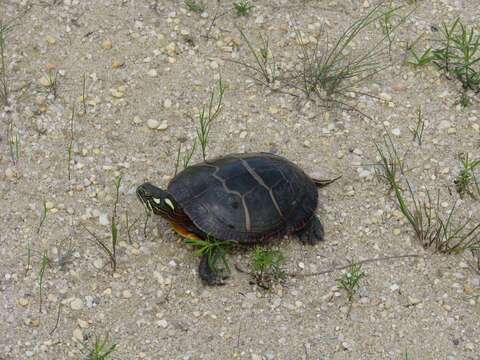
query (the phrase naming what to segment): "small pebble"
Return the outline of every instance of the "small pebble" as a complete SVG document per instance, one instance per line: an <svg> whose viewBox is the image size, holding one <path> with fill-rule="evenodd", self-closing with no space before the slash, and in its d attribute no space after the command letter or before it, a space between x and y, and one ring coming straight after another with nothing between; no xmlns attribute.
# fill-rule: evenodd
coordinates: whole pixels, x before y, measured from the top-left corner
<svg viewBox="0 0 480 360"><path fill-rule="evenodd" d="M401 135L401 131L400 128L395 128L392 130L392 134L396 136L400 136Z"/></svg>
<svg viewBox="0 0 480 360"><path fill-rule="evenodd" d="M83 303L81 299L80 298L76 298L71 301L70 306L72 310L79 310L83 308Z"/></svg>
<svg viewBox="0 0 480 360"><path fill-rule="evenodd" d="M7 179L11 179L10 180L15 178L16 176L16 171L11 168L7 168L5 171L5 175Z"/></svg>
<svg viewBox="0 0 480 360"><path fill-rule="evenodd" d="M104 214L100 214L99 217L99 221L100 225L107 226L109 225L109 221L108 216L105 212Z"/></svg>
<svg viewBox="0 0 480 360"><path fill-rule="evenodd" d="M400 289L400 286L398 284L394 284L390 286L390 289L392 292Z"/></svg>
<svg viewBox="0 0 480 360"><path fill-rule="evenodd" d="M168 128L168 124L167 120L163 120L157 128L157 130L166 130Z"/></svg>
<svg viewBox="0 0 480 360"><path fill-rule="evenodd" d="M45 204L45 208L48 210L50 210L54 208L54 203L50 201L46 201Z"/></svg>
<svg viewBox="0 0 480 360"><path fill-rule="evenodd" d="M146 73L151 77L156 77L158 74L156 69L151 69Z"/></svg>
<svg viewBox="0 0 480 360"><path fill-rule="evenodd" d="M49 35L45 37L45 41L50 45L54 45L56 42L57 41L56 38L50 35Z"/></svg>
<svg viewBox="0 0 480 360"><path fill-rule="evenodd" d="M149 119L148 118L147 123L148 128L153 129L157 129L159 125L160 124L158 120L153 119Z"/></svg>
<svg viewBox="0 0 480 360"><path fill-rule="evenodd" d="M77 328L75 328L73 332L73 338L78 341L83 341L83 331L81 329Z"/></svg>
<svg viewBox="0 0 480 360"><path fill-rule="evenodd" d="M50 87L52 84L51 80L46 76L42 76L38 81L41 86L46 87Z"/></svg>
<svg viewBox="0 0 480 360"><path fill-rule="evenodd" d="M78 324L80 328L88 328L89 326L88 322L84 320L81 319L77 319L77 324Z"/></svg>
<svg viewBox="0 0 480 360"><path fill-rule="evenodd" d="M101 259L95 259L93 262L94 267L97 269L102 269L104 265L103 260Z"/></svg>
<svg viewBox="0 0 480 360"><path fill-rule="evenodd" d="M164 328L164 329L168 327L168 322L164 319L162 319L157 322L157 323L160 327Z"/></svg>
<svg viewBox="0 0 480 360"><path fill-rule="evenodd" d="M108 40L104 40L101 45L102 48L107 50L112 49L113 46L112 41L107 39Z"/></svg>
<svg viewBox="0 0 480 360"><path fill-rule="evenodd" d="M132 297L132 295L131 291L127 289L126 291L125 289L122 293L123 298L126 298L127 299Z"/></svg>
<svg viewBox="0 0 480 360"><path fill-rule="evenodd" d="M123 92L118 90L119 89L111 89L110 91L111 95L115 98L121 98L125 95L124 94Z"/></svg>
<svg viewBox="0 0 480 360"><path fill-rule="evenodd" d="M165 99L163 104L165 108L171 108L172 104L172 101L169 99Z"/></svg>
<svg viewBox="0 0 480 360"><path fill-rule="evenodd" d="M112 62L112 68L117 69L123 67L125 63L123 63L125 62L117 59L113 59Z"/></svg>
<svg viewBox="0 0 480 360"><path fill-rule="evenodd" d="M25 307L26 306L29 304L29 300L25 298L21 297L23 298L18 299L18 304Z"/></svg>

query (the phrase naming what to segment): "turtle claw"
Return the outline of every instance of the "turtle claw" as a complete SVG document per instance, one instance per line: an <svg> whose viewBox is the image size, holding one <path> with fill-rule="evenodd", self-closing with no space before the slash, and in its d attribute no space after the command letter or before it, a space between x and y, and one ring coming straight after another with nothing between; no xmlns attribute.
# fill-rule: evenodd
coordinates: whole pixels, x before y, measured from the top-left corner
<svg viewBox="0 0 480 360"><path fill-rule="evenodd" d="M322 225L318 218L315 215L310 222L302 229L297 233L300 239L303 243L307 243L311 245L315 245L319 242L324 240L324 230Z"/></svg>
<svg viewBox="0 0 480 360"><path fill-rule="evenodd" d="M209 262L209 258L207 254L202 256L199 267L199 273L200 277L204 283L211 286L215 286L226 285L224 280L228 278L228 275L221 271L216 271L210 266Z"/></svg>

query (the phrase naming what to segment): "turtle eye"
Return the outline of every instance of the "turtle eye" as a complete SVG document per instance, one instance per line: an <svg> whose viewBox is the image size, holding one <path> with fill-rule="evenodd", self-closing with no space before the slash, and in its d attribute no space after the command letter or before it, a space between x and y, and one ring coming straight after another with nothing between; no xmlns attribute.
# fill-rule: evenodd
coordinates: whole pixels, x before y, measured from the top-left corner
<svg viewBox="0 0 480 360"><path fill-rule="evenodd" d="M161 203L161 199L155 198L153 198L153 200L156 204L160 204Z"/></svg>
<svg viewBox="0 0 480 360"><path fill-rule="evenodd" d="M171 200L167 198L166 200L165 198L165 203L173 210L174 210L174 206Z"/></svg>

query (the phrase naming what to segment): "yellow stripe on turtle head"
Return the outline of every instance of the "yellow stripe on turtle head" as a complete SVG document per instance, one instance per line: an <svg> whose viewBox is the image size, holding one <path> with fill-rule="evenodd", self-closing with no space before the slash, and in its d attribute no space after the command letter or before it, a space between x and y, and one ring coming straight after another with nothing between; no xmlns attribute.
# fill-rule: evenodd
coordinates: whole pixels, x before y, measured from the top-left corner
<svg viewBox="0 0 480 360"><path fill-rule="evenodd" d="M173 211L175 209L173 204L171 200L167 198L166 197L165 202Z"/></svg>

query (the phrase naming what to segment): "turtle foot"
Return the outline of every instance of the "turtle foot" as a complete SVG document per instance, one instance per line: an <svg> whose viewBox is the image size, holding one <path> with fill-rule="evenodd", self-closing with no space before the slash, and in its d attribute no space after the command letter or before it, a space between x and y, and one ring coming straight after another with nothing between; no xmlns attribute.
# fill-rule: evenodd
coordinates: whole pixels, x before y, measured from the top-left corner
<svg viewBox="0 0 480 360"><path fill-rule="evenodd" d="M210 266L209 262L209 258L207 254L202 256L199 267L199 273L200 277L204 283L208 285L213 286L225 285L225 280L229 276L220 271L216 271Z"/></svg>
<svg viewBox="0 0 480 360"><path fill-rule="evenodd" d="M307 243L311 245L315 245L319 242L324 240L324 230L322 225L319 219L315 215L312 219L304 228L297 232L298 237L303 243Z"/></svg>

